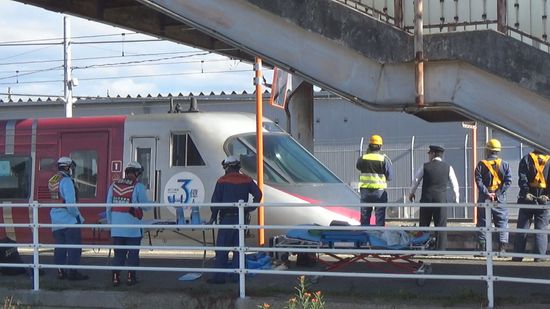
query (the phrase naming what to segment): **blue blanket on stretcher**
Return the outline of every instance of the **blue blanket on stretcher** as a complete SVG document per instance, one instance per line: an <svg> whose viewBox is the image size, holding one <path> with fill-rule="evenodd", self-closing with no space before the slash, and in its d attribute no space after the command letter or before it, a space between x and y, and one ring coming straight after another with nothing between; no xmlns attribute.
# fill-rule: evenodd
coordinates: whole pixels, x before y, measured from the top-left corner
<svg viewBox="0 0 550 309"><path fill-rule="evenodd" d="M430 233L418 231L411 232L399 231L356 231L320 230L292 229L287 232L287 237L315 242L319 243L320 245L332 247L342 243L350 243L356 247L369 247L390 249L395 250L408 248L412 246L420 246L428 242L430 238Z"/></svg>

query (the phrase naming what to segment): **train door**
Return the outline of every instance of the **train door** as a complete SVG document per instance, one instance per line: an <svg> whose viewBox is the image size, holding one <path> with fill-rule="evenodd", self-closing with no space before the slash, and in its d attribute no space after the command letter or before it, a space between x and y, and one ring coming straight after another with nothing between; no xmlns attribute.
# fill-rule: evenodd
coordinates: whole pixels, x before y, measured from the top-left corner
<svg viewBox="0 0 550 309"><path fill-rule="evenodd" d="M110 144L108 131L96 131L94 132L79 132L61 133L61 155L66 156L70 156L76 164L76 166L73 177L78 190L78 199L79 203L105 203L106 200L107 190L110 181L108 177L109 165L109 146ZM104 211L104 207L81 207L80 211L86 222L92 224L99 223ZM92 243L97 241L94 229L82 229L82 241L88 243Z"/></svg>
<svg viewBox="0 0 550 309"><path fill-rule="evenodd" d="M140 163L144 169L144 171L140 178L140 182L146 186L149 199L157 202L157 183L156 166L157 144L158 137L131 137L132 149L132 159Z"/></svg>
<svg viewBox="0 0 550 309"><path fill-rule="evenodd" d="M106 191L109 184L108 174L109 158L109 132L76 132L74 133L62 133L61 138L61 155L70 156L76 164L76 168L74 174L74 178L78 191L79 202L84 203L100 203L105 202L106 196Z"/></svg>

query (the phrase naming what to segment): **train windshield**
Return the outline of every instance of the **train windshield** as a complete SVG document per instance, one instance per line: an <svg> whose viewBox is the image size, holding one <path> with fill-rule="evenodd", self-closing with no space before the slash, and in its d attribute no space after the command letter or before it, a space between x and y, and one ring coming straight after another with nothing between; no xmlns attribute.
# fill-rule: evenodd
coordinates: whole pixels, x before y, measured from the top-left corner
<svg viewBox="0 0 550 309"><path fill-rule="evenodd" d="M315 158L287 134L268 133L264 133L264 178L266 183L273 183L277 184L290 183L340 183L341 181ZM241 135L233 138L226 144L230 154L240 158L242 170L248 175L255 178L257 173L256 162L256 137L253 133L249 135Z"/></svg>

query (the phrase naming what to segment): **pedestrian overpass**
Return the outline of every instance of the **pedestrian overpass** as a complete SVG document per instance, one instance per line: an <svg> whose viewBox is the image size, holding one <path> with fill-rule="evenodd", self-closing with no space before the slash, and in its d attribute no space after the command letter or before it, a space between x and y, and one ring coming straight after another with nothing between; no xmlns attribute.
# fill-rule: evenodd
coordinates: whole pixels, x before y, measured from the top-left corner
<svg viewBox="0 0 550 309"><path fill-rule="evenodd" d="M276 65L314 84L332 91L364 107L379 111L401 111L413 114L429 121L462 121L467 119L479 121L517 137L528 143L550 151L550 46L547 41L548 17L548 1L529 1L529 5L505 0L474 1L482 7L463 7L467 1L423 0L427 17L437 22L424 26L424 106L416 103L414 36L410 33L412 28L411 1L394 0L392 5L387 5L388 1L362 0L110 0L15 0L48 9L126 28L249 61L258 56L271 65ZM531 32L522 32L518 16L524 15L522 9L528 12L537 12L528 17ZM469 11L470 21L463 21L462 11ZM482 20L471 22L473 10ZM528 38L527 43L514 37ZM537 31L533 24L540 25Z"/></svg>

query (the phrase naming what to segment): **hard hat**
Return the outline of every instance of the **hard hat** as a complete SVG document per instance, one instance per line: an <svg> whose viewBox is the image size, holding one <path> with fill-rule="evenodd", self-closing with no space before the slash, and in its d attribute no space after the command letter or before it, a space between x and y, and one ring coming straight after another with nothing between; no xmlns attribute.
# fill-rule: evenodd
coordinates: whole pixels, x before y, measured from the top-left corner
<svg viewBox="0 0 550 309"><path fill-rule="evenodd" d="M502 148L501 145L500 141L496 139L491 139L487 142L486 147L488 150L500 152Z"/></svg>
<svg viewBox="0 0 550 309"><path fill-rule="evenodd" d="M375 145L379 145L382 146L383 144L383 140L381 136L379 135L372 135L370 139L369 144Z"/></svg>
<svg viewBox="0 0 550 309"><path fill-rule="evenodd" d="M229 156L223 160L222 163L223 168L225 169L229 167L235 167L239 165L240 163L239 159L233 156Z"/></svg>
<svg viewBox="0 0 550 309"><path fill-rule="evenodd" d="M135 174L139 176L144 170L142 166L139 162L135 161L132 161L128 163L125 169L125 172L134 172Z"/></svg>
<svg viewBox="0 0 550 309"><path fill-rule="evenodd" d="M57 162L58 166L61 167L68 167L72 165L76 165L72 159L68 157L60 157Z"/></svg>
<svg viewBox="0 0 550 309"><path fill-rule="evenodd" d="M141 169L142 169L142 167L140 163L136 161L133 161L129 162L127 166L126 167L126 168Z"/></svg>

